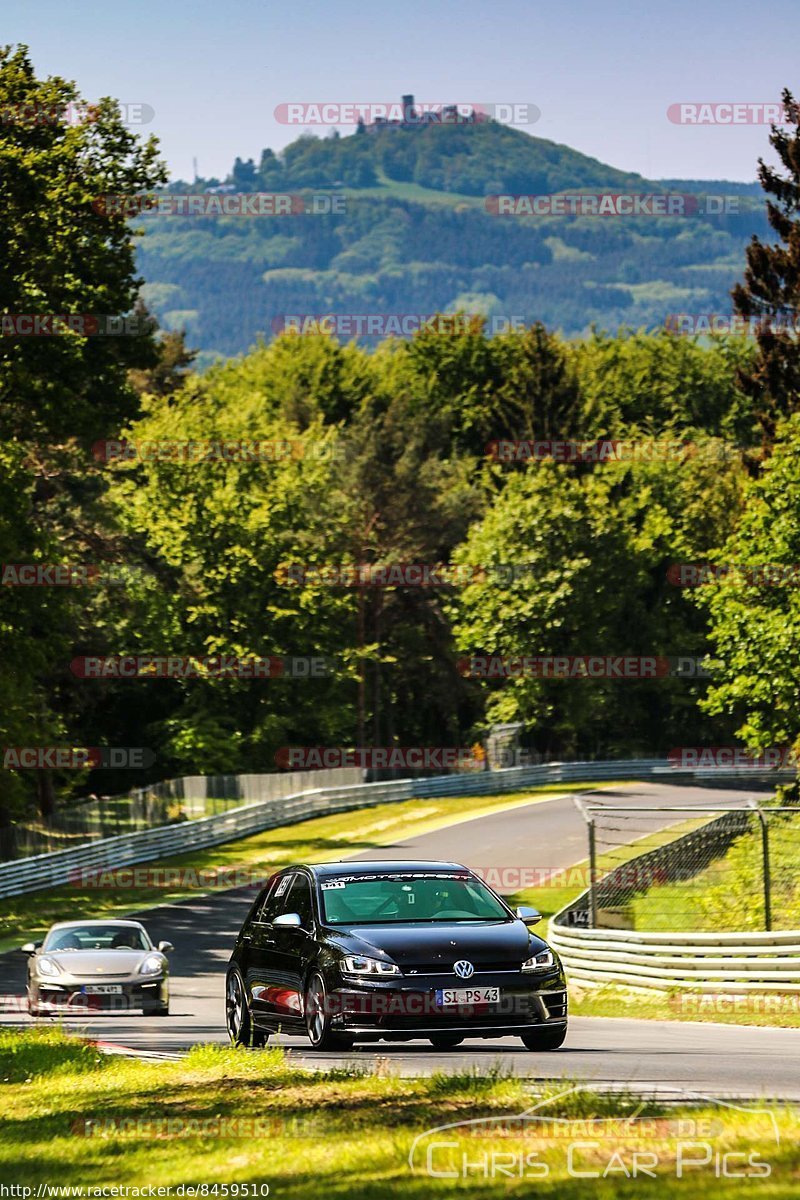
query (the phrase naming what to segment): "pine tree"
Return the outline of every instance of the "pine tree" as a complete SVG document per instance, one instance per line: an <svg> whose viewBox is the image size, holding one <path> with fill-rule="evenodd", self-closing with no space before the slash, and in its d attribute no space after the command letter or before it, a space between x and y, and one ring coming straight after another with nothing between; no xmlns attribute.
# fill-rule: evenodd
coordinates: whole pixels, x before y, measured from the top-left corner
<svg viewBox="0 0 800 1200"><path fill-rule="evenodd" d="M785 88L782 97L787 127L772 126L769 140L784 170L773 168L759 158L759 180L767 196L767 217L780 240L779 244L767 245L754 235L746 253L745 282L735 286L732 292L735 311L751 323L757 340L757 353L752 367L740 375L741 385L754 402L754 410L769 443L773 440L777 419L800 408L800 342L797 337L800 318L800 107L789 90Z"/></svg>

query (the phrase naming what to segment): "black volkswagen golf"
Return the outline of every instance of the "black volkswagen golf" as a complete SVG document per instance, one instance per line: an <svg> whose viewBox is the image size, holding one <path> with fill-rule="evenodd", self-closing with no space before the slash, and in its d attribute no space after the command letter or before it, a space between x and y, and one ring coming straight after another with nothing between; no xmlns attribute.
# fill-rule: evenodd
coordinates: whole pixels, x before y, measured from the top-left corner
<svg viewBox="0 0 800 1200"><path fill-rule="evenodd" d="M453 1048L466 1038L518 1035L530 1050L554 1050L563 1043L567 1028L567 998L564 972L556 953L528 928L542 918L533 908L514 911L469 869L451 862L341 862L288 868L276 874L254 902L241 929L227 970L226 1015L230 1037L236 1045L263 1046L272 1032L306 1033L315 1049L349 1048L354 1041L428 1039L437 1048Z"/></svg>

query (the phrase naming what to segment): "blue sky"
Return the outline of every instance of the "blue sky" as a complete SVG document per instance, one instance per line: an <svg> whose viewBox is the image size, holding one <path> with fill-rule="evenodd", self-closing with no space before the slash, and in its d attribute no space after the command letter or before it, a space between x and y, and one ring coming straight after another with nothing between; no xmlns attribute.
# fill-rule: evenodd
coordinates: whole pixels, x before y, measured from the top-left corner
<svg viewBox="0 0 800 1200"><path fill-rule="evenodd" d="M273 119L276 106L289 101L392 101L407 91L432 101L533 103L543 114L530 131L646 177L755 179L756 157L766 153L767 127L750 125L695 127L671 124L665 113L670 104L682 101L775 102L785 84L800 91L795 73L800 31L800 7L784 6L779 16L746 0L675 0L657 4L649 0L573 0L562 4L520 0L492 5L489 0L407 0L400 4L305 0L282 4L269 0L140 0L131 5L95 0L5 0L2 11L2 42L27 42L38 74L60 74L76 80L88 100L109 93L126 102L150 104L156 113L148 128L157 134L173 175L190 179L195 156L202 176L225 175L236 155L257 158L265 145L278 150L300 132Z"/></svg>

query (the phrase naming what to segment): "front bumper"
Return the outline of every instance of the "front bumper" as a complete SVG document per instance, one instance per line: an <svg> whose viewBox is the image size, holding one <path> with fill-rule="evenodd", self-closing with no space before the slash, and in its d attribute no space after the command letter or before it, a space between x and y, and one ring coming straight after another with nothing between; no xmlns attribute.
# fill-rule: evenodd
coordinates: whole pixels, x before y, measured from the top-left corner
<svg viewBox="0 0 800 1200"><path fill-rule="evenodd" d="M521 1033L546 1026L564 1026L567 1022L567 990L563 974L557 970L538 978L518 972L476 974L467 985L450 975L428 976L424 980L364 981L343 977L340 986L328 993L332 1029L355 1034L420 1037L449 1032L474 1037L497 1037ZM442 1006L435 995L438 990L466 986L478 988L499 987L499 1001Z"/></svg>
<svg viewBox="0 0 800 1200"><path fill-rule="evenodd" d="M165 1006L169 999L168 978L164 976L154 978L142 976L138 978L112 982L109 986L120 987L120 992L88 993L85 988L97 986L97 980L35 980L28 989L29 1005L41 1013L97 1011L119 1013Z"/></svg>

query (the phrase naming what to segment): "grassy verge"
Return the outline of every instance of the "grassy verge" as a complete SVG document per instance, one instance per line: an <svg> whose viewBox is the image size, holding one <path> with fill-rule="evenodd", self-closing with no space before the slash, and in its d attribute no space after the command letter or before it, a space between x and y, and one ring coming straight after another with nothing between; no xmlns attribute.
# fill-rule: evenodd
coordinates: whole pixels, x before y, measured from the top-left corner
<svg viewBox="0 0 800 1200"><path fill-rule="evenodd" d="M482 1076L466 1073L411 1079L341 1070L313 1072L293 1068L279 1050L254 1052L199 1046L180 1062L155 1064L109 1058L55 1030L0 1035L0 1095L7 1116L0 1151L3 1181L15 1185L101 1185L121 1187L268 1184L271 1196L307 1200L321 1196L368 1200L456 1195L474 1200L535 1195L552 1200L578 1200L590 1192L606 1199L663 1194L665 1183L678 1198L740 1197L749 1175L765 1200L796 1196L800 1164L796 1112L780 1106L747 1111L708 1104L675 1110L628 1095L594 1093L560 1082L538 1084L534 1098L523 1081L495 1072ZM545 1098L544 1119L514 1120ZM632 1174L635 1152L648 1155L646 1173ZM483 1123L433 1133L425 1132L463 1121Z"/></svg>
<svg viewBox="0 0 800 1200"><path fill-rule="evenodd" d="M340 858L491 813L511 809L566 793L586 791L586 783L537 788L523 794L411 800L311 819L210 848L138 865L137 870L163 873L157 885L92 887L79 883L0 900L0 951L10 949L46 930L53 921L91 916L95 918L121 916L164 903L169 903L260 878L296 861L316 862ZM203 873L219 873L216 882L203 887ZM179 872L195 872L188 884Z"/></svg>
<svg viewBox="0 0 800 1200"><path fill-rule="evenodd" d="M342 189L348 200L357 200L361 198L392 199L409 201L437 207L453 207L457 205L485 211L485 197L436 190L408 181L392 180L380 171L377 185L371 187Z"/></svg>
<svg viewBox="0 0 800 1200"><path fill-rule="evenodd" d="M639 1019L711 1022L747 1026L800 1028L800 994L704 995L689 991L660 992L631 989L616 985L587 988L570 985L570 1013L574 1016L599 1017L622 1017L631 1015ZM512 899L514 904L532 904L548 919L578 896L588 884L588 859L552 876L540 886L520 891ZM637 929L685 928L686 898L685 883L653 888L633 902ZM707 817L694 818L655 832L614 852L613 861L600 862L600 870L609 870L702 824ZM647 922L653 912L670 913L678 924ZM674 907L664 907L659 898L663 894L675 897Z"/></svg>
<svg viewBox="0 0 800 1200"><path fill-rule="evenodd" d="M708 1022L750 1026L800 1028L800 994L790 994L704 995L689 991L653 992L610 985L594 988L586 988L570 985L570 1015L575 1016L600 1017L624 1017L633 1016L637 1019Z"/></svg>
<svg viewBox="0 0 800 1200"><path fill-rule="evenodd" d="M703 931L761 930L765 928L762 844L760 829L756 828L736 839L725 854L688 880L655 887L632 900L631 911L637 928L654 930L689 929ZM795 810L779 815L773 814L769 821L769 844L772 927L776 929L796 929L800 927L800 815Z"/></svg>
<svg viewBox="0 0 800 1200"><path fill-rule="evenodd" d="M532 905L538 908L545 918L549 918L572 901L589 886L589 863L587 859L555 873L540 885L522 890L513 896L514 903ZM663 845L704 824L709 819L705 817L685 819L660 829L649 832L637 840L616 848L611 853L598 857L598 876L611 871L650 851Z"/></svg>

